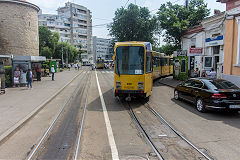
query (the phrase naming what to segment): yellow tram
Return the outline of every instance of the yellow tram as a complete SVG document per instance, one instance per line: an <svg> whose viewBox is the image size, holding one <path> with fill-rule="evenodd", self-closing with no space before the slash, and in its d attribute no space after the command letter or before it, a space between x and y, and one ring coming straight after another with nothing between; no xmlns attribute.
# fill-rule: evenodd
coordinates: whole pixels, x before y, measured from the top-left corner
<svg viewBox="0 0 240 160"><path fill-rule="evenodd" d="M162 54L152 51L152 47L150 42L143 42L133 41L129 42L116 42L114 49L115 52L113 57L115 65L114 66L114 92L115 96L124 97L130 98L139 96L145 98L150 96L152 91L153 84L153 80L164 76L168 76L173 73L172 58L173 57L165 56Z"/></svg>
<svg viewBox="0 0 240 160"><path fill-rule="evenodd" d="M104 59L101 59L100 56L97 60L96 64L96 68L99 69L104 69Z"/></svg>

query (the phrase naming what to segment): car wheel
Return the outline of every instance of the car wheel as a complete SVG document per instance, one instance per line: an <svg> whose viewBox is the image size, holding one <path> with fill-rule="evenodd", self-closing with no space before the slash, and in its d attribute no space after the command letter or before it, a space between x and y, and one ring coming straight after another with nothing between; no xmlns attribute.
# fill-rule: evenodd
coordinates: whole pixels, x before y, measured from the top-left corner
<svg viewBox="0 0 240 160"><path fill-rule="evenodd" d="M174 98L175 100L179 100L179 93L176 89L174 92Z"/></svg>
<svg viewBox="0 0 240 160"><path fill-rule="evenodd" d="M198 111L201 112L206 112L205 104L204 103L200 97L198 100L197 98L196 106Z"/></svg>

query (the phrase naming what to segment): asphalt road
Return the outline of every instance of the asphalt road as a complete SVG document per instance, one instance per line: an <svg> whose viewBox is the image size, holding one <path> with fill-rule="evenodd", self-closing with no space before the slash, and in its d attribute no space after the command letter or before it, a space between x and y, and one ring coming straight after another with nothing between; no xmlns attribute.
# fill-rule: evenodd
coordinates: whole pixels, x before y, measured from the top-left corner
<svg viewBox="0 0 240 160"><path fill-rule="evenodd" d="M157 159L152 150L137 128L130 116L126 107L117 99L113 95L113 72L110 70L98 70L96 71L90 71L91 76L91 80L87 79L87 74L83 74L41 111L30 121L5 142L0 147L0 159L26 159L39 141L41 137L59 111L66 98L77 86L79 89L78 95L74 96L49 133L34 156L33 159L73 159L76 148L77 138L83 111L84 102L86 95L86 88L81 96L80 92L91 81L85 120L78 154L78 159L86 160L91 159L111 159L115 156L122 160L134 160L149 159L153 160ZM199 113L192 104L180 101L173 100L173 89L155 82L152 94L148 103L182 134L203 151L209 155L214 159L223 160L238 160L240 151L240 140L239 136L240 126L240 114L217 112ZM151 137L167 159L204 159L192 150L189 146L173 134L140 104L136 101L131 103L134 107L134 111L142 124ZM171 142L158 136L165 134L168 136ZM101 89L102 97L100 95L99 88ZM105 111L103 104L106 107Z"/></svg>

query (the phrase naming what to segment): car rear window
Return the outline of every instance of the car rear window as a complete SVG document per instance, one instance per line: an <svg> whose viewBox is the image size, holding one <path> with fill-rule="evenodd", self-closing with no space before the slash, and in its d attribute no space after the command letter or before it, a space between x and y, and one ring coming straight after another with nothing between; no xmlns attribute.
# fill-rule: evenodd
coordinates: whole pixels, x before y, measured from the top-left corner
<svg viewBox="0 0 240 160"><path fill-rule="evenodd" d="M210 88L214 90L219 89L239 89L237 86L232 83L228 81L222 80L217 81L215 80L207 80L206 82L205 80L206 85Z"/></svg>

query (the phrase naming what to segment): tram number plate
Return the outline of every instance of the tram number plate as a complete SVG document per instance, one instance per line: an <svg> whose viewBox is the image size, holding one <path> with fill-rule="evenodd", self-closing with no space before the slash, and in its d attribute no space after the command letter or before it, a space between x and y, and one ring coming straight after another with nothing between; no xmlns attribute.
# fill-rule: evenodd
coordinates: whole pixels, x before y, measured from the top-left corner
<svg viewBox="0 0 240 160"><path fill-rule="evenodd" d="M229 105L229 108L236 109L240 109L240 105Z"/></svg>
<svg viewBox="0 0 240 160"><path fill-rule="evenodd" d="M128 89L133 89L135 87L131 86L126 86L123 88Z"/></svg>

